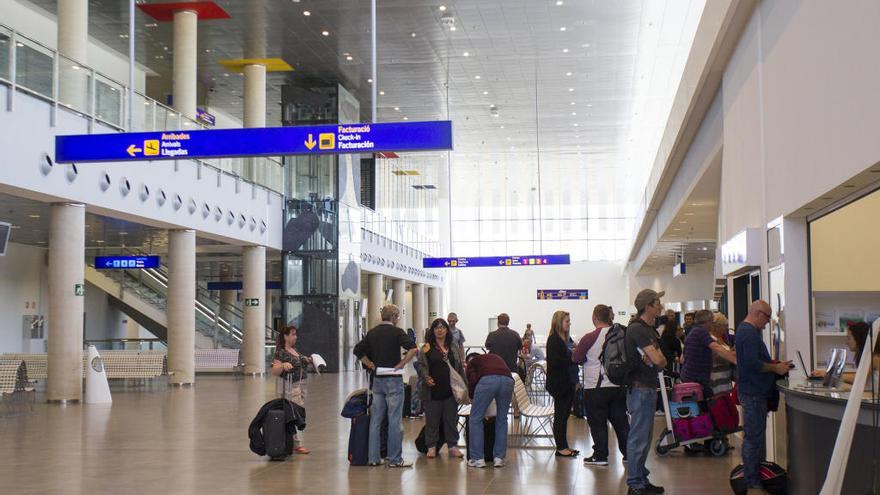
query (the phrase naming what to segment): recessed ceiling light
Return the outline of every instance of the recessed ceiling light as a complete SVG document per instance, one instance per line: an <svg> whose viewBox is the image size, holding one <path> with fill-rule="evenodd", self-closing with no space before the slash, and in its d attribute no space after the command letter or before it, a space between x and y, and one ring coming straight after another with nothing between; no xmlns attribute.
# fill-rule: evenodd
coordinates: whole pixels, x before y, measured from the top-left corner
<svg viewBox="0 0 880 495"><path fill-rule="evenodd" d="M469 55L469 52L465 51L463 54L464 57L469 57L470 53Z"/></svg>
<svg viewBox="0 0 880 495"><path fill-rule="evenodd" d="M578 123L574 123L573 126L575 127L579 127L579 124Z"/></svg>
<svg viewBox="0 0 880 495"><path fill-rule="evenodd" d="M307 10L305 10L304 12L303 10L303 15L306 16L310 16L311 14L311 12Z"/></svg>
<svg viewBox="0 0 880 495"><path fill-rule="evenodd" d="M125 39L129 37L128 34L119 34L119 38Z"/></svg>
<svg viewBox="0 0 880 495"><path fill-rule="evenodd" d="M564 54L565 53L568 53L569 51L570 50L566 48L562 50Z"/></svg>
<svg viewBox="0 0 880 495"><path fill-rule="evenodd" d="M572 77L572 72L566 72L565 75L570 77L571 75Z"/></svg>
<svg viewBox="0 0 880 495"><path fill-rule="evenodd" d="M570 102L571 107L572 106L576 105L576 102L572 101L573 102Z"/></svg>
<svg viewBox="0 0 880 495"><path fill-rule="evenodd" d="M408 117L404 116L403 119L405 121L409 120Z"/></svg>
<svg viewBox="0 0 880 495"><path fill-rule="evenodd" d="M450 29L450 31L456 31L456 27L455 26L451 26Z"/></svg>
<svg viewBox="0 0 880 495"><path fill-rule="evenodd" d="M563 5L563 1L561 0L557 0L556 2L556 6L561 6Z"/></svg>
<svg viewBox="0 0 880 495"><path fill-rule="evenodd" d="M587 44L583 44L582 47L583 48L589 48L591 46L588 42Z"/></svg>
<svg viewBox="0 0 880 495"><path fill-rule="evenodd" d="M367 81L368 83L372 84L373 81L372 78L368 78Z"/></svg>
<svg viewBox="0 0 880 495"><path fill-rule="evenodd" d="M128 235L128 232L127 232L121 231L123 232L119 232L119 235Z"/></svg>
<svg viewBox="0 0 880 495"><path fill-rule="evenodd" d="M505 126L503 125L500 126L501 129L505 129Z"/></svg>
<svg viewBox="0 0 880 495"><path fill-rule="evenodd" d="M589 108L593 107L593 105L591 104L587 104L588 109Z"/></svg>
<svg viewBox="0 0 880 495"><path fill-rule="evenodd" d="M447 9L448 8L444 5L440 5L439 8L439 9L441 12L445 12Z"/></svg>
<svg viewBox="0 0 880 495"><path fill-rule="evenodd" d="M575 116L578 114L575 112L571 112L572 117L573 116Z"/></svg>
<svg viewBox="0 0 880 495"><path fill-rule="evenodd" d="M562 32L565 32L567 28L564 25L562 28L561 26L559 30Z"/></svg>
<svg viewBox="0 0 880 495"><path fill-rule="evenodd" d="M352 61L353 59L354 58L350 55L349 55L345 57L347 61Z"/></svg>
<svg viewBox="0 0 880 495"><path fill-rule="evenodd" d="M223 75L224 77L228 77L231 75L228 73L224 73Z"/></svg>
<svg viewBox="0 0 880 495"><path fill-rule="evenodd" d="M475 78L476 79L478 80L482 78L481 77L480 75L476 75Z"/></svg>
<svg viewBox="0 0 880 495"><path fill-rule="evenodd" d="M400 111L400 108L398 107L394 107L395 112L396 111Z"/></svg>
<svg viewBox="0 0 880 495"><path fill-rule="evenodd" d="M574 88L569 88L568 90L569 92L573 92L574 90Z"/></svg>
<svg viewBox="0 0 880 495"><path fill-rule="evenodd" d="M484 95L488 95L488 91L483 91L482 95L483 94Z"/></svg>
<svg viewBox="0 0 880 495"><path fill-rule="evenodd" d="M103 243L106 241L102 240L97 240L94 242L99 243Z"/></svg>
<svg viewBox="0 0 880 495"><path fill-rule="evenodd" d="M38 214L31 214L27 216L30 218L39 218L42 216Z"/></svg>
<svg viewBox="0 0 880 495"><path fill-rule="evenodd" d="M418 35L414 32L411 32L410 34L412 38L416 38L417 36Z"/></svg>
<svg viewBox="0 0 880 495"><path fill-rule="evenodd" d="M379 94L383 96L385 95L385 92L384 91L380 91Z"/></svg>
<svg viewBox="0 0 880 495"><path fill-rule="evenodd" d="M320 33L324 36L328 36L330 35L329 31L325 30Z"/></svg>

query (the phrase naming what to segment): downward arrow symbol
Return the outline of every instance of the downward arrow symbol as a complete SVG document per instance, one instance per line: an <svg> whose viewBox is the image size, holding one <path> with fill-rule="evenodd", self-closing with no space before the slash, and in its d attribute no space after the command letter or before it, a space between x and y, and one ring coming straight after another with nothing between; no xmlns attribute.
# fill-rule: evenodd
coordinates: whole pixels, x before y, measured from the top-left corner
<svg viewBox="0 0 880 495"><path fill-rule="evenodd" d="M305 146L310 150L314 148L317 143L313 138L313 134L308 134L308 140L304 142Z"/></svg>

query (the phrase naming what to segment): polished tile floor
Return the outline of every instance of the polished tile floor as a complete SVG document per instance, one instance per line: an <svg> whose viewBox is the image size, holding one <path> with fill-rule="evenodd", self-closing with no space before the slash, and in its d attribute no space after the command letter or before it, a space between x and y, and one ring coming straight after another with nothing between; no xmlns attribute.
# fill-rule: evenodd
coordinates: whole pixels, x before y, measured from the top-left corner
<svg viewBox="0 0 880 495"><path fill-rule="evenodd" d="M168 388L159 383L144 387L113 385L113 406L85 405L62 406L45 404L39 394L30 414L0 418L0 494L289 494L294 492L324 494L511 494L625 493L624 468L618 455L607 467L584 467L580 459L555 459L552 449L509 449L507 468L468 469L463 462L442 455L432 461L419 456L412 442L424 421L405 420L404 457L416 461L415 468L394 470L385 468L349 467L345 456L349 422L338 415L346 393L364 384L360 373L312 376L309 384L308 423L303 443L313 451L310 455L299 455L285 462L270 462L248 451L247 427L260 405L275 395L271 379L199 375L194 389ZM727 475L739 459L739 449L721 458L685 455L680 449L662 458L649 457L652 482L665 486L669 494L706 494L729 493ZM585 421L571 417L569 434L574 447L588 454L590 443Z"/></svg>

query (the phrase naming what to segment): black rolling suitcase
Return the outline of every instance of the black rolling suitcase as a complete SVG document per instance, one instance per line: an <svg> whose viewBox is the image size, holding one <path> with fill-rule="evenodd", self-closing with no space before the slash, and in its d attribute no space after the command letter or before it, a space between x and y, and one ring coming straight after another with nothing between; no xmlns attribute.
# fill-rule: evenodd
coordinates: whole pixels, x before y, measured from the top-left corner
<svg viewBox="0 0 880 495"><path fill-rule="evenodd" d="M349 436L348 451L348 459L351 466L363 466L368 464L369 436L370 415L365 413L361 415L351 418L351 427Z"/></svg>
<svg viewBox="0 0 880 495"><path fill-rule="evenodd" d="M496 419L493 417L483 419L484 441L484 459L487 463L493 461L494 454L495 432L495 425ZM470 442L470 436L469 427L470 421L465 422L465 437L467 456L467 460L471 459L469 446Z"/></svg>
<svg viewBox="0 0 880 495"><path fill-rule="evenodd" d="M412 387L408 384L404 384L404 398L402 410L402 417L407 418L412 417Z"/></svg>
<svg viewBox="0 0 880 495"><path fill-rule="evenodd" d="M263 423L263 432L267 456L274 461L284 460L291 453L288 444L292 441L286 431L285 418L285 414L284 410L276 409L268 412Z"/></svg>

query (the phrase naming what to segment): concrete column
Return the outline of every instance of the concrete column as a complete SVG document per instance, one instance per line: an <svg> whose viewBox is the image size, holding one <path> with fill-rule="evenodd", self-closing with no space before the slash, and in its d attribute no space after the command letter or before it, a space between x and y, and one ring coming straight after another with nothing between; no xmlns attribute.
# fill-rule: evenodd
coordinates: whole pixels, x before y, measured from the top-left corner
<svg viewBox="0 0 880 495"><path fill-rule="evenodd" d="M424 332L429 324L427 310L425 285L414 283L412 285L413 327L417 335L417 340L421 342L424 338Z"/></svg>
<svg viewBox="0 0 880 495"><path fill-rule="evenodd" d="M85 209L83 204L53 204L50 209L51 214L49 231L48 276L49 301L48 316L49 321L48 336L48 366L47 399L52 402L80 401L82 397L83 339L84 285Z"/></svg>
<svg viewBox="0 0 880 495"><path fill-rule="evenodd" d="M384 285L384 277L380 274L368 274L368 302L367 320L368 330L372 328L381 322L380 308L385 304L385 297L383 293Z"/></svg>
<svg viewBox="0 0 880 495"><path fill-rule="evenodd" d="M393 304L399 307L401 314L399 326L406 328L406 314L408 313L408 309L406 306L406 280L398 279L394 279L392 283L393 287L392 300Z"/></svg>
<svg viewBox="0 0 880 495"><path fill-rule="evenodd" d="M265 127L266 123L266 65L256 64L244 66L244 103L243 126L248 128L253 127Z"/></svg>
<svg viewBox="0 0 880 495"><path fill-rule="evenodd" d="M437 287L428 287L428 317L429 323L435 319L442 316L441 313L441 289Z"/></svg>
<svg viewBox="0 0 880 495"><path fill-rule="evenodd" d="M58 50L61 54L71 58L78 62L87 63L88 35L88 0L57 0L57 42Z"/></svg>
<svg viewBox="0 0 880 495"><path fill-rule="evenodd" d="M194 119L196 114L197 98L197 13L190 10L182 10L174 13L173 33L173 107L184 116Z"/></svg>
<svg viewBox="0 0 880 495"><path fill-rule="evenodd" d="M195 314L194 304L196 293L195 232L191 230L176 230L169 232L168 286L166 311L167 317L167 335L168 349L167 364L169 375L169 384L176 385L194 384Z"/></svg>
<svg viewBox="0 0 880 495"><path fill-rule="evenodd" d="M242 297L244 301L242 308L244 320L242 351L242 356L244 363L244 373L256 375L265 373L265 356L264 352L265 338L266 314L263 305L265 301L265 281L266 263L265 246L246 246L243 250L243 290Z"/></svg>

